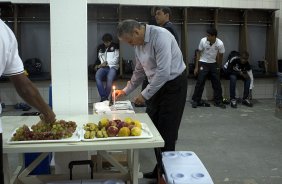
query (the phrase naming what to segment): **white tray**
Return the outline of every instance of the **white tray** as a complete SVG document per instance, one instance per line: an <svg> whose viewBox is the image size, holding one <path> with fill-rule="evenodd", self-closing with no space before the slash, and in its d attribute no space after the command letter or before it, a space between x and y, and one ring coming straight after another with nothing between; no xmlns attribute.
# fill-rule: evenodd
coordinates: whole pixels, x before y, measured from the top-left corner
<svg viewBox="0 0 282 184"><path fill-rule="evenodd" d="M153 136L153 135L149 129L147 125L147 124L142 123L142 132L140 136L133 136L117 137L119 136L115 137L99 138L89 139L84 139L84 135L85 131L86 130L82 129L81 133L82 131L81 140L84 141L97 141L116 140L133 139L143 139L152 138Z"/></svg>
<svg viewBox="0 0 282 184"><path fill-rule="evenodd" d="M81 141L81 129L77 128L75 132L73 133L72 137L62 139L54 140L36 140L20 141L11 141L11 137L12 138L14 133L16 132L16 129L14 130L9 139L7 142L9 144L22 144L39 143L52 143L69 142L77 142Z"/></svg>

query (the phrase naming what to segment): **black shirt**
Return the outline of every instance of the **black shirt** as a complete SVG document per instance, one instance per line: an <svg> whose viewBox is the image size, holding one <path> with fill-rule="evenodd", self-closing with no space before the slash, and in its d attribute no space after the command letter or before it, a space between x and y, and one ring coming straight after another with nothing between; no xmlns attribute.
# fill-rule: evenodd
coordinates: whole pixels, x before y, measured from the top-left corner
<svg viewBox="0 0 282 184"><path fill-rule="evenodd" d="M243 64L242 62L241 64L240 57L236 56L227 61L225 65L224 64L224 69L229 73L239 74L241 72L246 73L246 72L251 70L251 65L247 62Z"/></svg>
<svg viewBox="0 0 282 184"><path fill-rule="evenodd" d="M179 44L179 38L174 25L173 26L172 22L169 21L167 22L163 25L163 27L172 33L172 34L175 38L178 44Z"/></svg>

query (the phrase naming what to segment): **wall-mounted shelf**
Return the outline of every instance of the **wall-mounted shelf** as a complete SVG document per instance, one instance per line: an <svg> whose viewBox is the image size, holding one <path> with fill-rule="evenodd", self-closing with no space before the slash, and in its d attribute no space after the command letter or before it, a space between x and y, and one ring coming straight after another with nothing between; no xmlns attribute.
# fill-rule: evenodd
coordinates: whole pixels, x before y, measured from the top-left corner
<svg viewBox="0 0 282 184"><path fill-rule="evenodd" d="M277 72L277 48L275 28L275 9L251 9L229 8L203 7L171 7L173 15L172 21L180 32L181 41L180 45L187 67L189 62L194 54L190 45L193 44L193 50L198 44L200 40L191 36L193 29L201 28L198 35L202 34L205 35L205 29L210 26L217 26L219 33L223 30L233 31L234 28L238 33L238 46L239 50L252 50L255 48L250 48L250 40L251 30L262 28L265 39L265 44L258 40L259 44L264 46L265 50L265 58L269 63L268 68L269 72ZM134 19L141 22L147 23L151 18L151 6L126 5L114 4L93 4L88 4L88 26L90 23L89 34L95 34L96 36L91 35L93 39L88 43L91 48L89 51L93 51L101 41L101 35L107 31L113 32L119 21L126 19ZM9 21L10 25L14 30L20 44L21 42L21 30L24 23L40 23L49 25L50 19L50 8L48 3L36 4L26 4L0 3L0 17L5 21ZM95 61L96 54L88 54L89 61ZM20 45L20 53L22 47L28 47L28 45ZM32 40L32 43L41 42L38 40ZM123 73L121 68L120 74L122 77ZM226 47L231 46L226 43ZM51 52L47 48L46 52ZM124 58L122 54L120 58ZM261 51L257 52L261 54ZM49 53L46 55L52 55ZM47 60L46 62L51 62ZM122 61L121 66L122 69Z"/></svg>

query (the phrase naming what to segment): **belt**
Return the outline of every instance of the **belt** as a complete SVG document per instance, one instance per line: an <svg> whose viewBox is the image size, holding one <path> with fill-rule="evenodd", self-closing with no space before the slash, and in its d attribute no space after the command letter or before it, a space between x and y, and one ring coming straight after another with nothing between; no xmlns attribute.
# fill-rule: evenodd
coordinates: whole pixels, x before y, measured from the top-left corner
<svg viewBox="0 0 282 184"><path fill-rule="evenodd" d="M172 81L184 76L186 76L186 71L185 69L182 73L175 78L169 81Z"/></svg>

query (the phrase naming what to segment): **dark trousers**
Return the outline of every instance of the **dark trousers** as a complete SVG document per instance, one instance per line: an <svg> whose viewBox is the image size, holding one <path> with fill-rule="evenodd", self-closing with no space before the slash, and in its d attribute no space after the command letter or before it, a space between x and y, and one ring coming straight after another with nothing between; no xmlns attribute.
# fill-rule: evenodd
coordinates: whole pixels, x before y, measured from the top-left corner
<svg viewBox="0 0 282 184"><path fill-rule="evenodd" d="M0 129L0 145L1 143L0 150L1 153L0 158L0 176L1 180L0 178L0 183L3 183L4 184L4 175L3 168L4 170L3 165L3 143L2 132ZM1 127L1 123L0 121L0 125Z"/></svg>
<svg viewBox="0 0 282 184"><path fill-rule="evenodd" d="M146 76L145 79L143 81L141 91L143 91L147 86L149 84L148 79Z"/></svg>
<svg viewBox="0 0 282 184"><path fill-rule="evenodd" d="M199 62L199 71L197 81L192 98L193 101L200 102L204 89L206 79L209 73L210 75L211 80L213 91L214 89L214 99L215 103L219 103L222 102L223 98L222 95L222 91L220 79L220 69L217 64L218 63L209 63Z"/></svg>
<svg viewBox="0 0 282 184"><path fill-rule="evenodd" d="M187 89L187 77L185 71L181 75L174 79L165 83L159 90L159 91L148 100L146 101L147 107L146 111L156 127L160 133L165 142L165 145L162 151L174 151L177 138L178 134L178 131L186 101Z"/></svg>
<svg viewBox="0 0 282 184"><path fill-rule="evenodd" d="M243 77L239 76L236 74L231 74L229 75L230 79L230 99L235 99L236 97L236 83L238 78L242 79L244 82L244 86L243 99L244 99L248 98L249 94L249 90L251 81L248 77L248 79L246 79Z"/></svg>

